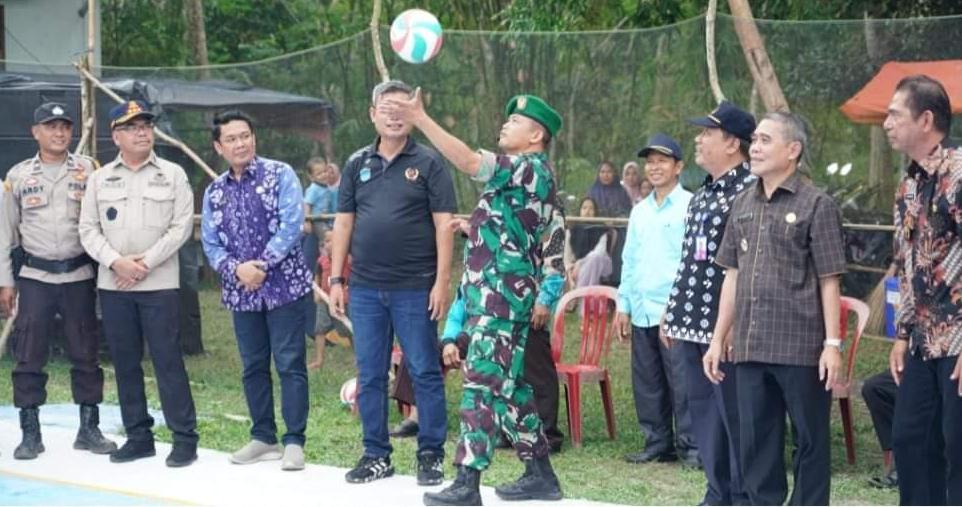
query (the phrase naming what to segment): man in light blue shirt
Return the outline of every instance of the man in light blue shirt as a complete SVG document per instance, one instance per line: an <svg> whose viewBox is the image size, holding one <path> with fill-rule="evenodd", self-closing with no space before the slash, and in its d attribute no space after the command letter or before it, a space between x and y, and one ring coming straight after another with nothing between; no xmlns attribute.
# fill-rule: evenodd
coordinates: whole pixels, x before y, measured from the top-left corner
<svg viewBox="0 0 962 507"><path fill-rule="evenodd" d="M659 329L682 255L686 211L692 195L678 183L684 164L681 148L675 140L665 134L655 134L638 154L645 162L645 171L655 190L631 210L623 256L622 278L618 291L618 324L622 339L631 336L632 380L636 412L645 440L645 450L624 456L628 462L674 461L680 457L687 464L697 466L699 462L687 406L686 390L681 359L660 340Z"/></svg>

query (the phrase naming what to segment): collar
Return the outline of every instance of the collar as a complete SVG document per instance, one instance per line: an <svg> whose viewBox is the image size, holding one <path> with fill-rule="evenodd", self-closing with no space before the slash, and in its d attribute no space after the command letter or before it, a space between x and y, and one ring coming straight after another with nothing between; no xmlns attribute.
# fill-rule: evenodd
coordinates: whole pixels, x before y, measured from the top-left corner
<svg viewBox="0 0 962 507"><path fill-rule="evenodd" d="M81 168L78 160L78 156L68 151L64 162L68 171L75 171ZM32 172L40 172L42 169L42 162L39 151L38 151L32 159L30 159L30 164Z"/></svg>
<svg viewBox="0 0 962 507"><path fill-rule="evenodd" d="M245 168L240 180L234 179L232 168L228 168L227 173L227 181L229 182L233 181L234 183L256 177L261 169L261 159L259 156L255 155Z"/></svg>
<svg viewBox="0 0 962 507"><path fill-rule="evenodd" d="M703 186L713 190L718 190L723 189L731 185L746 172L749 171L749 165L747 161L737 165L725 173L719 178L717 180L712 178L710 174L706 176L703 182Z"/></svg>
<svg viewBox="0 0 962 507"><path fill-rule="evenodd" d="M779 184L772 196L773 198L778 192L778 190L783 190L793 194L797 193L798 189L802 182L802 174L796 169L791 175ZM769 200L765 193L763 179L757 178L756 191L758 197L764 200Z"/></svg>
<svg viewBox="0 0 962 507"><path fill-rule="evenodd" d="M672 191L667 194L664 201L659 207L663 207L672 204L675 199L679 195L686 191L678 181ZM651 202L648 203L658 209L659 206L656 200L656 191L654 190L644 199Z"/></svg>
<svg viewBox="0 0 962 507"><path fill-rule="evenodd" d="M408 135L405 145L399 153L398 155L414 155L417 146L416 142L412 136ZM377 156L383 158L378 152L378 147L381 141L381 136L376 136L373 142L368 147L368 156Z"/></svg>
<svg viewBox="0 0 962 507"><path fill-rule="evenodd" d="M958 148L958 145L946 136L932 152L932 153L921 165L918 161L912 160L906 171L909 177L920 180L924 180L929 177L929 173L924 169L924 165L936 166L936 170L931 175L937 175L945 172L949 170L948 165L944 162L951 157L951 153Z"/></svg>
<svg viewBox="0 0 962 507"><path fill-rule="evenodd" d="M158 166L156 153L152 149L149 156L141 166L141 168L151 165ZM121 166L126 168L129 170L133 169L125 163L119 151L116 158L114 161L115 165Z"/></svg>

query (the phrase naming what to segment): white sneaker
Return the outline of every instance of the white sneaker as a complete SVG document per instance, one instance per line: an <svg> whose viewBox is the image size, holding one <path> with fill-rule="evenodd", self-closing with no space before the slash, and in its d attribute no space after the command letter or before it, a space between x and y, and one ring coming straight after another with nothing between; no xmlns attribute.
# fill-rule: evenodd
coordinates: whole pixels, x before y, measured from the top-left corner
<svg viewBox="0 0 962 507"><path fill-rule="evenodd" d="M287 444L284 448L282 464L281 469L287 471L296 471L303 470L305 467L304 454L302 446L295 444Z"/></svg>
<svg viewBox="0 0 962 507"><path fill-rule="evenodd" d="M235 464L251 464L262 461L277 460L282 459L282 447L278 444L269 444L256 440L251 440L250 442L230 456L229 461Z"/></svg>

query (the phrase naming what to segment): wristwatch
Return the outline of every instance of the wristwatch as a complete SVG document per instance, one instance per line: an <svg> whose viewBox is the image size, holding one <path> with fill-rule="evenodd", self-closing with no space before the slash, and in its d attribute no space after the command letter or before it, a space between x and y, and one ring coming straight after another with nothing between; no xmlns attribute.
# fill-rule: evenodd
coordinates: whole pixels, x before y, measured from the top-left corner
<svg viewBox="0 0 962 507"><path fill-rule="evenodd" d="M823 346L830 346L835 347L841 350L842 344L842 340L837 338L828 338L823 341Z"/></svg>
<svg viewBox="0 0 962 507"><path fill-rule="evenodd" d="M341 276L330 276L328 279L328 284L331 286L343 284L345 283L345 278Z"/></svg>

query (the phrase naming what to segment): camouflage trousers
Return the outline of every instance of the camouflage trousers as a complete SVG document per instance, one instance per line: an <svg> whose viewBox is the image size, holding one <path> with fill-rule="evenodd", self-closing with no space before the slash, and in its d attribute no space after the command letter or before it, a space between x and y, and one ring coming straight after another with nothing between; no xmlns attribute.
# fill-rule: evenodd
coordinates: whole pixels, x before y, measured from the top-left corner
<svg viewBox="0 0 962 507"><path fill-rule="evenodd" d="M506 434L522 460L547 456L549 451L531 386L523 381L524 353L530 323L517 322L484 316L472 316L468 321L466 327L470 340L463 368L464 385L460 408L460 435L453 463L484 471L490 465L499 432Z"/></svg>

